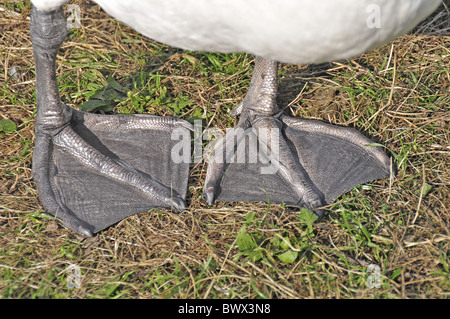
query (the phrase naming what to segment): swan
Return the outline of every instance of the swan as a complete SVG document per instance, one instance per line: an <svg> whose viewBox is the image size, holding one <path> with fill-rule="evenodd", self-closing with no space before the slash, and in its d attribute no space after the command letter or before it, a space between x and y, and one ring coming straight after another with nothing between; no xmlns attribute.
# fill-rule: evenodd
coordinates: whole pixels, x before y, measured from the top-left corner
<svg viewBox="0 0 450 319"><path fill-rule="evenodd" d="M94 0L105 12L149 38L181 49L224 53L245 52L255 56L255 67L248 92L243 101L232 111L232 115L240 117L237 125L214 144L212 159L208 164L203 195L208 204L218 201L264 201L269 195L271 202L283 202L308 208L321 217L324 213L323 208L341 194L364 182L390 176L390 160L380 147L369 146L372 141L354 129L335 126L318 121L288 117L276 103L278 63L305 64L320 63L355 57L370 49L378 47L409 31L438 7L442 0L288 0L280 1L258 0ZM68 0L32 0L30 31L36 68L36 96L37 104L35 149L33 155L33 172L41 202L46 210L60 219L67 228L87 237L132 214L155 207L169 207L179 210L184 209L189 163L175 163L171 158L171 151L177 144L171 137L174 131L187 135L193 126L182 119L144 115L98 115L81 112L64 105L59 96L55 72L56 55L67 34L66 22L62 7ZM260 155L265 161L248 161L255 151L241 146L250 140L257 141L266 149ZM247 160L238 161L242 153ZM101 193L106 186L110 191Z"/></svg>

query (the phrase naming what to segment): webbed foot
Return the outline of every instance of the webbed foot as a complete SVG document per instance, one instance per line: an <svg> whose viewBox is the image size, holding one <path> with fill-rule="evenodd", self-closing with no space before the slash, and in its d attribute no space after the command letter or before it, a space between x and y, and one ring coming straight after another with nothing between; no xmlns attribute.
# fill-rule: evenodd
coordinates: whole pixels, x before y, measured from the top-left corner
<svg viewBox="0 0 450 319"><path fill-rule="evenodd" d="M276 104L277 80L277 63L256 57L255 68L249 91L241 104L233 111L234 115L240 114L240 119L236 127L230 130L214 144L214 151L211 155L206 176L203 195L208 204L218 201L267 201L305 207L313 211L320 217L324 215L323 206L331 203L338 196L365 182L389 176L390 170L390 160L380 147L368 146L373 142L354 129L336 126L313 120L307 120L285 116Z"/></svg>
<svg viewBox="0 0 450 319"><path fill-rule="evenodd" d="M157 207L172 208L176 210L184 210L190 157L190 132L192 125L185 121L173 118L144 115L98 115L77 111L63 104L59 96L55 71L56 55L67 33L65 17L61 9L50 12L42 12L33 7L31 17L30 31L36 67L36 96L38 108L35 128L36 138L33 156L33 175L38 187L39 198L45 209L51 214L62 220L66 227L84 236L88 237L130 215ZM186 135L185 161L174 160L172 150L179 140L171 137L175 130L178 137Z"/></svg>

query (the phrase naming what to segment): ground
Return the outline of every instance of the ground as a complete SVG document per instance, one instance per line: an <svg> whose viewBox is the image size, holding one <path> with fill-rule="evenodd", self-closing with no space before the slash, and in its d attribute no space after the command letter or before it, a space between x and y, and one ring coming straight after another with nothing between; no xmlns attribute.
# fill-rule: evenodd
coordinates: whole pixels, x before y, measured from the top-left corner
<svg viewBox="0 0 450 319"><path fill-rule="evenodd" d="M412 32L384 46L354 59L321 65L305 66L281 65L279 102L289 114L356 128L385 146L397 169L395 177L365 184L338 198L328 209L328 217L315 221L309 212L267 203L218 203L210 207L200 198L207 165L203 162L192 165L188 193L188 209L180 213L164 210L153 210L130 217L88 239L79 237L46 213L39 203L31 172L36 107L34 93L34 65L28 31L30 2L4 0L0 6L0 108L0 297L5 298L449 298L450 294L450 201L449 197L450 109L450 13L445 5ZM106 15L95 5L86 1L74 1L81 7L81 26L72 30L57 59L57 75L63 100L69 105L100 113L142 113L178 116L189 121L202 120L204 127L229 128L237 122L227 114L245 95L252 71L253 57L245 54L224 55L181 51L146 39ZM67 270L72 264L76 272Z"/></svg>

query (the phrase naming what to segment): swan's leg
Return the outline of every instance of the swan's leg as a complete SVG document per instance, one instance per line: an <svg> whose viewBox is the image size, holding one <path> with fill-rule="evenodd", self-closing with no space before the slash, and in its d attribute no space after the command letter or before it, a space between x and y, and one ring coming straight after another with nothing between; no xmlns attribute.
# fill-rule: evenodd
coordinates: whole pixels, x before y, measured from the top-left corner
<svg viewBox="0 0 450 319"><path fill-rule="evenodd" d="M66 21L62 9L50 12L40 12L33 6L31 16L30 33L32 42L36 68L36 85L37 113L35 126L36 138L33 159L33 174L38 187L40 201L49 213L61 219L66 227L84 236L91 236L96 232L130 215L156 207L169 207L179 210L185 208L184 197L186 192L189 163L174 163L171 159L171 134L174 129L190 132L191 124L181 120L151 116L116 115L111 116L90 114L77 111L63 104L60 99L56 81L55 64L57 53L67 34Z"/></svg>
<svg viewBox="0 0 450 319"><path fill-rule="evenodd" d="M277 62L256 58L254 72L249 90L243 101L233 112L241 115L238 127L251 127L247 135L257 137L259 147L258 152L269 161L269 167L249 161L251 145L240 147L239 142L231 146L235 152L235 158L223 158L229 162L222 164L214 163L208 167L204 190L204 197L210 205L216 200L231 201L259 201L268 199L272 202L283 202L305 207L314 211L321 217L325 212L320 208L331 202L342 193L362 183L389 175L389 160L380 148L366 146L372 142L354 129L338 127L318 121L304 120L284 116L276 104L277 82ZM247 162L237 161L238 158L245 158ZM236 153L240 151L247 152L243 155ZM222 151L219 146L215 149ZM249 141L241 138L240 141Z"/></svg>

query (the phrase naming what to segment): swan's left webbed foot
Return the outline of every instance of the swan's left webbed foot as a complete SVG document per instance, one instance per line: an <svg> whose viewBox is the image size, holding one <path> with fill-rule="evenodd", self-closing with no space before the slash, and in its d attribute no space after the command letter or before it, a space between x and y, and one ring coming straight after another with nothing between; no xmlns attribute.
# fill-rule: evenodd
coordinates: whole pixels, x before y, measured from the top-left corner
<svg viewBox="0 0 450 319"><path fill-rule="evenodd" d="M266 201L289 204L308 208L321 217L325 211L321 208L330 203L339 195L361 184L372 180L389 176L389 160L380 147L368 146L372 141L354 129L336 126L313 120L307 120L285 116L276 104L277 80L277 63L257 57L254 72L249 90L242 103L233 111L234 115L240 114L240 119L236 127L230 130L214 144L214 150L209 160L203 195L209 205L216 201Z"/></svg>

